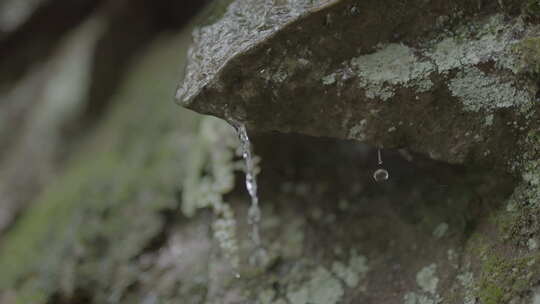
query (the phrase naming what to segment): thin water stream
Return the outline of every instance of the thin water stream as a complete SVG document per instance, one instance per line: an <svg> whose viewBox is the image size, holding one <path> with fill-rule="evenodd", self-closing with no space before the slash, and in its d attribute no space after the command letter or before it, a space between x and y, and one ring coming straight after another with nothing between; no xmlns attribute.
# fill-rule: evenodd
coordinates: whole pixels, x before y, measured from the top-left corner
<svg viewBox="0 0 540 304"><path fill-rule="evenodd" d="M259 224L261 216L261 213L259 205L256 171L253 154L252 146L246 128L244 124L238 124L236 129L240 140L240 145L242 156L245 162L245 178L246 188L250 196L251 201L251 205L248 212L248 222L252 227L251 237L254 243L257 247L261 247L261 243L259 229Z"/></svg>
<svg viewBox="0 0 540 304"><path fill-rule="evenodd" d="M251 227L251 234L250 236L254 245L254 251L250 258L250 264L257 266L261 266L266 263L267 257L266 251L262 244L260 234L260 228L261 212L259 204L257 176L257 170L252 145L245 125L241 123L231 120L231 125L235 128L240 141L240 150L245 163L245 180L246 188L249 194L251 202L248 212L248 223Z"/></svg>

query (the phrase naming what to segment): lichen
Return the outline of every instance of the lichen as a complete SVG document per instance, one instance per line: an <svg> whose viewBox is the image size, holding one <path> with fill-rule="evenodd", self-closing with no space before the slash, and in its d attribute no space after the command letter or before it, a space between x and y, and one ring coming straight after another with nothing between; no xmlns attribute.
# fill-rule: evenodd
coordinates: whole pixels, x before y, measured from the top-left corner
<svg viewBox="0 0 540 304"><path fill-rule="evenodd" d="M437 264L431 264L421 269L416 275L416 282L420 290L419 292L413 291L408 292L404 295L403 300L403 304L436 304L441 302L442 300L441 296L437 292L437 286L439 282L439 278L436 276Z"/></svg>
<svg viewBox="0 0 540 304"><path fill-rule="evenodd" d="M422 269L417 273L416 278L417 283L423 291L428 293L435 294L436 292L439 279L436 275L437 265L432 263L431 265L427 266Z"/></svg>
<svg viewBox="0 0 540 304"><path fill-rule="evenodd" d="M518 41L515 34L523 31L523 23L518 19L511 22L505 21L505 16L500 15L494 15L476 24L463 25L452 34L435 43L434 45L425 55L434 60L439 73L446 73L454 69L466 66L473 66L481 63L490 61L495 63L499 68L508 69L515 72L516 61L515 56L511 56L512 46Z"/></svg>
<svg viewBox="0 0 540 304"><path fill-rule="evenodd" d="M367 263L367 258L364 256L360 256L354 251L352 251L348 266L338 261L334 262L332 266L332 272L339 278L344 281L346 285L350 288L357 287L360 282L360 280L364 278L369 270L369 267Z"/></svg>
<svg viewBox="0 0 540 304"><path fill-rule="evenodd" d="M449 226L448 224L443 222L438 225L432 233L435 238L439 239L445 236L448 230Z"/></svg>
<svg viewBox="0 0 540 304"><path fill-rule="evenodd" d="M96 130L96 134L82 143L81 152L67 163L66 172L37 199L36 203L22 215L17 224L3 239L6 245L0 252L0 291L14 292L14 300L7 303L37 303L56 302L50 297L54 294L68 297L81 289L91 288L93 300L98 303L112 302L128 292L128 287L136 281L141 272L137 265L138 256L164 230L165 220L161 213L170 212L178 207L177 192L187 166L186 156L193 141L193 136L199 118L187 112L171 111L169 103L154 103L156 99L167 100L177 69L169 63L178 56L178 51L187 46L188 38L186 34L178 37L157 41L146 56L139 57L124 84L120 86L107 116Z"/></svg>
<svg viewBox="0 0 540 304"><path fill-rule="evenodd" d="M304 220L297 219L291 222L285 227L285 231L282 238L280 240L282 251L281 255L285 258L297 258L301 256L303 251L303 242L305 238L304 231L303 233Z"/></svg>
<svg viewBox="0 0 540 304"><path fill-rule="evenodd" d="M498 109L513 107L525 112L530 106L533 100L533 96L528 92L523 90L519 90L515 84L509 81L504 81L495 76L486 74L476 67L468 67L457 73L456 77L450 80L448 87L452 95L457 97L462 102L463 106L466 111L476 112L480 111L491 112Z"/></svg>
<svg viewBox="0 0 540 304"><path fill-rule="evenodd" d="M485 118L485 120L484 125L488 127L492 126L493 124L494 119L494 115L492 114L488 114Z"/></svg>
<svg viewBox="0 0 540 304"><path fill-rule="evenodd" d="M299 288L291 290L287 293L287 297L291 304L334 304L339 303L344 294L343 288L340 282L324 267L320 266L310 275L311 279Z"/></svg>
<svg viewBox="0 0 540 304"><path fill-rule="evenodd" d="M463 294L463 303L466 304L475 304L476 302L476 298L474 292L474 275L472 272L468 271L463 273L462 273L457 276L457 279L460 283L461 284L464 291Z"/></svg>
<svg viewBox="0 0 540 304"><path fill-rule="evenodd" d="M234 188L234 173L236 166L234 160L234 153L239 145L233 129L223 121L212 117L206 117L201 122L200 136L197 144L193 146L190 158L190 167L183 185L182 212L189 217L193 216L197 209L206 208L211 208L217 217L213 225L214 235L234 268L239 268L239 257L236 233L236 222L233 209L222 197Z"/></svg>
<svg viewBox="0 0 540 304"><path fill-rule="evenodd" d="M533 251L537 249L538 249L538 243L535 239L531 238L527 241L527 245L529 249L529 250Z"/></svg>
<svg viewBox="0 0 540 304"><path fill-rule="evenodd" d="M368 120L364 119L357 124L350 128L347 138L354 139L361 141L365 139L365 133L367 126L367 121Z"/></svg>
<svg viewBox="0 0 540 304"><path fill-rule="evenodd" d="M476 24L458 29L453 35L449 35L439 41L426 42L423 48L417 49L403 44L389 43L374 52L354 58L341 66L349 67L356 76L359 87L365 90L366 97L370 99L377 98L383 100L387 100L395 96L395 88L400 87L412 88L418 93L427 92L434 86L431 77L434 72L445 75L457 68L461 70L457 77L450 80L452 84L450 88L455 96L461 96L466 110L491 110L502 107L506 107L507 103L523 105L530 101L531 93L515 89L515 84L507 82L482 72L474 66L481 63L492 62L501 70L508 70L515 73L518 71L518 58L512 50L518 41L515 34L523 31L523 24L517 21L509 23L503 21L503 15L496 15ZM332 84L339 79L339 74L343 74L343 78L349 78L348 69L343 67L323 78L323 84ZM482 95L475 98L471 91L481 89ZM498 91L493 91L493 86L501 85ZM467 81L472 81L469 86L465 86ZM512 102L513 97L518 100ZM490 125L489 120L486 125Z"/></svg>
<svg viewBox="0 0 540 304"><path fill-rule="evenodd" d="M505 239L514 239L521 242L526 243L530 237L531 232L536 233L537 229L526 224L537 218L540 211L540 131L536 130L532 130L528 134L526 138L522 144L526 147L523 155L517 157L515 163L515 168L521 175L522 179L521 183L517 185L513 193L507 201L505 210L501 211L496 218L500 230Z"/></svg>
<svg viewBox="0 0 540 304"><path fill-rule="evenodd" d="M434 66L430 62L424 61L420 61L415 55L413 50L405 45L401 44L388 44L378 51L371 54L360 56L352 59L350 63L351 66L359 78L359 85L366 90L366 97L371 98L378 98L386 100L394 96L393 86L400 85L407 87L416 86L415 81L419 81L419 91L425 91L431 88L431 83L425 79L434 70Z"/></svg>
<svg viewBox="0 0 540 304"><path fill-rule="evenodd" d="M500 228L501 236L506 242L510 242L517 246L529 249L528 254L516 254L509 256L503 251L499 250L497 244L483 247L481 272L475 285L475 294L484 304L493 304L506 303L528 291L535 284L538 273L538 266L533 266L538 263L537 247L536 240L530 237L538 233L538 227L534 224L539 213L540 193L540 186L535 181L540 173L539 167L540 161L540 138L538 130L532 130L520 144L525 147L523 154L516 157L516 170L521 173L523 178L508 200L506 208L500 211L496 218L496 222Z"/></svg>

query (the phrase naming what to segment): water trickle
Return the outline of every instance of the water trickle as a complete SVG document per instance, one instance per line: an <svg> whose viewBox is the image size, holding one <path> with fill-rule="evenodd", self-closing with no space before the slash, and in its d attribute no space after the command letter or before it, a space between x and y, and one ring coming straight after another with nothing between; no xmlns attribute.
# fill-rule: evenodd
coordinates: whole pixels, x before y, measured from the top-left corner
<svg viewBox="0 0 540 304"><path fill-rule="evenodd" d="M251 199L251 205L248 212L248 222L252 228L251 237L256 247L260 250L261 244L259 229L259 224L261 217L261 210L260 212L256 174L256 169L251 142L248 135L245 125L240 123L232 123L238 134L240 141L240 149L245 162L245 179L246 187Z"/></svg>

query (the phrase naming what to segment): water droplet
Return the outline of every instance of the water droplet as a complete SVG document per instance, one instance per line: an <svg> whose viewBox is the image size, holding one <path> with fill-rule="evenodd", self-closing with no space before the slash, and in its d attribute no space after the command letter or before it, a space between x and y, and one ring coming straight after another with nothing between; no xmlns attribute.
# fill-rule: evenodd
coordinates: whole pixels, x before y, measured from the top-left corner
<svg viewBox="0 0 540 304"><path fill-rule="evenodd" d="M245 162L245 179L246 187L251 199L251 205L248 212L248 222L252 227L251 237L257 248L261 246L259 231L259 224L261 216L261 210L260 212L256 175L256 167L253 155L252 146L245 125L236 121L232 121L232 124L235 128L238 134L240 141L241 154Z"/></svg>
<svg viewBox="0 0 540 304"><path fill-rule="evenodd" d="M384 181L388 180L389 176L389 174L387 170L382 168L379 168L373 173L373 177L375 181L380 182L380 181Z"/></svg>

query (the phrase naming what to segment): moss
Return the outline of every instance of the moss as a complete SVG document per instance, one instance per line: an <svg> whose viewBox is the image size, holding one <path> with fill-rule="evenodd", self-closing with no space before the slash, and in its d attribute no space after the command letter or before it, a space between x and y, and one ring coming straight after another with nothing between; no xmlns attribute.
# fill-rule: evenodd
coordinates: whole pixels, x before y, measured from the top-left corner
<svg viewBox="0 0 540 304"><path fill-rule="evenodd" d="M509 258L493 253L485 259L482 265L481 274L478 284L477 295L484 304L493 304L508 303L514 297L525 291L532 286L529 273L530 271L530 261L536 257L516 258Z"/></svg>
<svg viewBox="0 0 540 304"><path fill-rule="evenodd" d="M108 295L124 293L127 287L136 279L136 270L128 272L112 266L124 265L134 258L162 231L165 224L161 213L165 210L174 210L177 206L176 194L187 164L183 156L188 150L199 119L186 111L176 112L170 98L170 89L174 84L176 69L170 65L178 56L178 50L186 47L187 34L177 38L159 42L149 55L142 58L130 74L129 78L116 95L115 106L96 132L84 145L77 157L71 160L66 173L38 199L36 203L18 222L15 228L7 234L0 252L0 290L16 290L16 301L23 303L44 303L51 295L64 292L68 294L78 287L91 288L96 302L107 302ZM64 284L75 271L77 280Z"/></svg>
<svg viewBox="0 0 540 304"><path fill-rule="evenodd" d="M531 17L540 17L540 1L538 0L529 0L525 2L524 10L527 15Z"/></svg>
<svg viewBox="0 0 540 304"><path fill-rule="evenodd" d="M522 71L536 74L540 73L540 37L531 37L523 40L513 46L513 50L516 54L520 60L519 70Z"/></svg>
<svg viewBox="0 0 540 304"><path fill-rule="evenodd" d="M540 215L540 169L540 139L540 130L533 130L527 134L526 138L521 144L525 147L524 152L517 160L519 164L515 167L522 173L522 181L515 189L505 210L500 210L496 216L495 221L504 240L513 244L527 249L534 254L520 257L508 257L495 243L488 248L484 247L483 261L479 280L477 282L477 296L486 304L508 303L512 299L528 291L537 279L539 272L537 265L540 257L536 250L536 241L530 237L539 233L537 222Z"/></svg>
<svg viewBox="0 0 540 304"><path fill-rule="evenodd" d="M516 169L521 173L522 181L516 188L508 201L506 210L500 212L497 217L497 221L499 228L505 239L512 240L513 242L525 245L531 235L540 232L538 226L530 223L536 223L540 217L540 130L532 130L527 135L522 145L524 146L524 154L517 160Z"/></svg>
<svg viewBox="0 0 540 304"><path fill-rule="evenodd" d="M479 257L483 257L489 249L489 245L485 236L477 232L470 236L468 243L472 246L470 249L472 254Z"/></svg>

